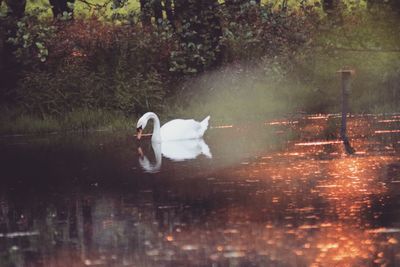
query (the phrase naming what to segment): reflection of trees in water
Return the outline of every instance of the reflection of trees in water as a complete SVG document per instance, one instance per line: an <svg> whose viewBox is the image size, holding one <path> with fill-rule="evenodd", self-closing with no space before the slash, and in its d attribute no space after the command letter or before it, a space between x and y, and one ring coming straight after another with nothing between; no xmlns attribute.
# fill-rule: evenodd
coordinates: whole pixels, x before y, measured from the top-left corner
<svg viewBox="0 0 400 267"><path fill-rule="evenodd" d="M124 198L118 199L105 196L98 198L76 195L68 199L59 202L54 206L48 203L37 203L37 205L26 205L32 208L22 210L14 209L13 204L4 200L2 205L13 211L7 213L11 219L4 218L4 214L1 214L2 232L8 233L17 232L27 234L34 229L38 231L40 235L23 236L1 240L5 251L10 250L10 255L5 255L8 261L15 261L15 266L25 266L25 263L42 261L60 266L72 266L80 261L88 263L98 261L105 262L118 262L130 256L133 263L133 258L143 254L145 242L153 236L157 236L157 224L150 223L154 220L154 210L148 203L144 206L128 204ZM63 259L63 263L58 262L59 253L64 250L75 257ZM19 219L15 219L18 214L23 214L25 219L23 225Z"/></svg>
<svg viewBox="0 0 400 267"><path fill-rule="evenodd" d="M43 262L57 266L74 266L80 262L90 264L132 263L145 262L148 255L163 250L165 240L164 236L173 231L177 226L185 223L194 225L204 213L202 207L194 208L184 207L184 204L176 204L174 197L161 194L154 200L152 191L145 191L138 194L108 195L101 196L76 194L60 199L38 199L33 202L17 200L8 200L3 197L2 206L3 212L0 217L1 225L1 232L8 233L15 232L28 233L34 230L39 232L39 235L25 236L9 239L5 243L1 242L5 251L14 250L3 257L17 266L24 266L32 262ZM15 203L20 203L21 209L16 208ZM63 254L68 254L67 258L63 259ZM24 219L18 219L22 214Z"/></svg>

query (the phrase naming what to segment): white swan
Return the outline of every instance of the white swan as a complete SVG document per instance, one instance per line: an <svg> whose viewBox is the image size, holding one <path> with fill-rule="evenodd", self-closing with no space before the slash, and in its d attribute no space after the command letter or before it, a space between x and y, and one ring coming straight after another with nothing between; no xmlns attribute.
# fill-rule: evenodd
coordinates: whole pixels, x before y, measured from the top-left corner
<svg viewBox="0 0 400 267"><path fill-rule="evenodd" d="M153 120L154 124L153 132L152 137L152 142L159 143L167 141L178 140L196 139L201 138L204 134L208 127L208 122L211 116L207 116L203 121L199 122L192 119L185 120L183 119L175 119L170 121L166 123L160 128L160 122L158 117L155 113L151 112L147 112L138 120L137 125L137 139L140 139L142 134L143 129L145 128L149 120Z"/></svg>
<svg viewBox="0 0 400 267"><path fill-rule="evenodd" d="M153 173L157 172L161 169L162 161L162 157L168 158L173 161L181 161L193 159L197 158L201 154L205 155L208 158L212 158L212 155L208 146L201 137L200 139L184 140L178 141L174 141L159 143L152 142L152 146L155 156L155 163L151 163L147 157L144 154L141 148L139 146L138 151L140 156L139 159L139 163L144 170L149 173Z"/></svg>

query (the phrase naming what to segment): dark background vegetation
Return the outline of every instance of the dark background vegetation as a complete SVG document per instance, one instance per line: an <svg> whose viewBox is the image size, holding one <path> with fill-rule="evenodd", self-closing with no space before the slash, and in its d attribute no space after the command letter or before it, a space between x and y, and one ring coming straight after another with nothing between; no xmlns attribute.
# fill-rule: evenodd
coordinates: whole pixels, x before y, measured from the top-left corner
<svg viewBox="0 0 400 267"><path fill-rule="evenodd" d="M21 0L2 0L1 4L0 31L0 74L1 132L6 133L105 128L124 129L133 127L137 116L149 110L160 113L163 119L176 116L200 118L210 114L215 122L262 119L299 113L322 113L339 111L340 80L336 71L344 67L353 68L357 74L353 77L351 111L359 113L399 112L400 50L400 5L398 1L373 0L361 1L330 0L318 1L190 0L139 0L136 9L129 6L131 0L118 0L98 2L87 0L51 0L47 3ZM78 3L84 6L85 12L75 12Z"/></svg>

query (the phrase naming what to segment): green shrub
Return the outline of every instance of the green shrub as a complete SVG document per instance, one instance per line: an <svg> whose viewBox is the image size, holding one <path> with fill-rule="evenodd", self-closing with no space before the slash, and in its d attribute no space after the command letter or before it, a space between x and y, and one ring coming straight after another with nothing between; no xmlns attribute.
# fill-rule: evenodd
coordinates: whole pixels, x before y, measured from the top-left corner
<svg viewBox="0 0 400 267"><path fill-rule="evenodd" d="M398 80L400 76L399 54L394 52L399 42L398 16L382 18L366 9L343 8L337 20L324 15L318 6L308 5L302 0L296 9L285 6L278 7L271 4L256 5L254 1L244 1L233 9L225 5L202 10L201 17L189 12L184 14L180 24L161 20L151 27L142 27L138 13L118 11L118 5L111 15L101 17L91 16L76 16L74 20L56 22L41 18L38 9L24 18L17 25L15 36L10 38L16 57L23 63L15 73L17 87L0 89L4 104L30 116L21 119L21 126L31 116L32 120L53 118L63 121L58 127L69 129L91 129L101 125L113 128L124 128L132 125L129 119L150 110L162 113L164 118L175 114L209 114L221 120L246 120L250 115L254 119L261 119L268 116L299 111L314 112L337 112L340 107L340 81L336 71L345 66L355 67L357 74L353 79L350 107L352 112L367 112L383 110L396 110L400 103ZM2 23L0 34L4 39L6 26ZM378 51L391 48L392 52Z"/></svg>

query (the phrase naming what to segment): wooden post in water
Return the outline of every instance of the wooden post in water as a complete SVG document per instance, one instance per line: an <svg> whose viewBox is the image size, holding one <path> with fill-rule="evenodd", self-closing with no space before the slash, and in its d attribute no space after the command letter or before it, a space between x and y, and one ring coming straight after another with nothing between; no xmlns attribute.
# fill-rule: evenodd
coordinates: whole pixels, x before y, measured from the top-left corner
<svg viewBox="0 0 400 267"><path fill-rule="evenodd" d="M353 70L347 69L343 69L338 71L341 75L341 87L342 93L341 97L342 105L341 126L340 133L340 137L343 142L345 149L348 154L352 154L356 151L352 148L348 139L347 132L347 123L348 103L348 99L350 94L351 88L351 77L354 72Z"/></svg>

